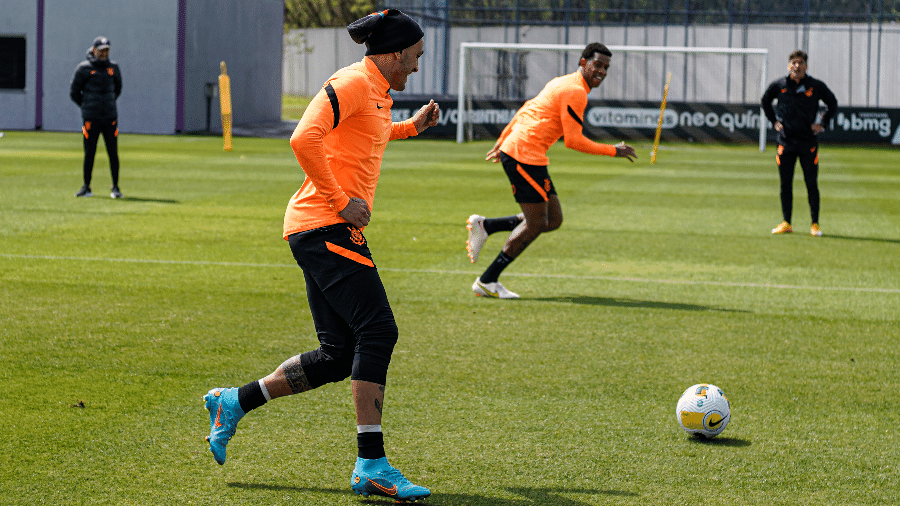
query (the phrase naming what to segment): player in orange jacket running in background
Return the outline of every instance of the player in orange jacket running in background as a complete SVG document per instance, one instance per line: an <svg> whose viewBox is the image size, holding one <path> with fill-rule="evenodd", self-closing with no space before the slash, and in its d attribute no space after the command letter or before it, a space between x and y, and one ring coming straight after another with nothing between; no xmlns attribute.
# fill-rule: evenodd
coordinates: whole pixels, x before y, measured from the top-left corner
<svg viewBox="0 0 900 506"><path fill-rule="evenodd" d="M430 496L430 490L412 483L386 461L381 425L387 369L399 334L385 291L362 231L369 221L383 153L389 140L414 136L437 123L440 109L433 100L405 122L392 123L390 89L402 91L410 74L418 70L418 61L423 53L423 30L410 18L394 8L361 18L347 27L355 42L367 44L365 59L336 72L311 101L289 142L307 178L290 201L284 218L284 236L304 274L308 301L321 347L285 360L272 374L239 388L214 388L203 397L210 412L211 433L207 438L217 463L225 463L226 446L242 416L272 399L308 391L325 384L350 378L356 412L358 456L351 478L351 490L365 496L376 494L399 500L415 500Z"/></svg>
<svg viewBox="0 0 900 506"><path fill-rule="evenodd" d="M467 220L468 235L467 250L471 263L476 262L488 235L500 231L512 231L499 256L474 283L471 288L479 296L518 299L519 295L506 289L498 280L499 274L542 233L558 229L562 222L561 206L547 169L549 161L546 152L562 135L566 147L590 154L629 158L630 162L637 157L634 148L623 143L615 146L593 142L583 135L583 116L587 103L587 93L601 84L607 75L612 54L607 47L599 43L590 43L582 52L577 72L552 79L536 97L526 102L503 131L494 146L487 154L486 160L501 162L512 186L513 195L523 211L519 215L489 219L473 213Z"/></svg>

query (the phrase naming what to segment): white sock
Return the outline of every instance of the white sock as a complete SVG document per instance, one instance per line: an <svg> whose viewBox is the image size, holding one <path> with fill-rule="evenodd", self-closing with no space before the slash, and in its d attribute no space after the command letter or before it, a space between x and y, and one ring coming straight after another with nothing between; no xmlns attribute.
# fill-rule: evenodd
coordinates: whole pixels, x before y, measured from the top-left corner
<svg viewBox="0 0 900 506"><path fill-rule="evenodd" d="M357 429L358 433L371 432L383 432L380 424L375 425L357 425Z"/></svg>

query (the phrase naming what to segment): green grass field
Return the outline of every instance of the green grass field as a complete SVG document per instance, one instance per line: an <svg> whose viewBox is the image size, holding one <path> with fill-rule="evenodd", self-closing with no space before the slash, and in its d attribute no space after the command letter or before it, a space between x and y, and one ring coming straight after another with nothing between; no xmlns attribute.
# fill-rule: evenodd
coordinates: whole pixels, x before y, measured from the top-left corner
<svg viewBox="0 0 900 506"><path fill-rule="evenodd" d="M313 97L290 95L282 95L282 117L286 120L299 120L302 116Z"/></svg>
<svg viewBox="0 0 900 506"><path fill-rule="evenodd" d="M539 239L500 279L524 298L505 302L475 298L469 288L506 239L492 235L477 266L465 257L465 219L471 214L506 215L518 212L499 166L481 161L490 144L411 140L389 145L367 236L402 333L390 370L384 425L389 459L411 479L432 489L431 505L863 505L900 503L900 174L896 149L824 146L821 154L822 238L809 236L806 191L797 175L793 236L772 236L769 232L780 220L773 152L760 153L753 146L663 145L657 165L649 165L649 145L639 144L639 162L586 156L555 145L550 168L566 214L562 229ZM204 440L210 424L200 398L210 387L242 385L269 373L286 358L317 346L301 275L280 232L284 207L304 177L285 140L237 138L227 154L216 137L121 135L123 201L108 198L109 173L102 147L93 176L94 198L76 199L83 152L78 134L5 132L0 147L0 504L286 504L319 505L391 504L352 496L348 484L357 448L349 382L274 401L242 419L224 466L215 465ZM693 440L679 428L674 412L681 391L699 381L721 386L732 403L732 420L723 435L711 441Z"/></svg>

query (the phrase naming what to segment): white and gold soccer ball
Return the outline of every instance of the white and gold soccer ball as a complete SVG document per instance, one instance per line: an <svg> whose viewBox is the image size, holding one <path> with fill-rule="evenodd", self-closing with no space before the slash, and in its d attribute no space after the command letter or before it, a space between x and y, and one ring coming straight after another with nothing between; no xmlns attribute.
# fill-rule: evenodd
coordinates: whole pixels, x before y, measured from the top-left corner
<svg viewBox="0 0 900 506"><path fill-rule="evenodd" d="M730 420L730 404L722 390L714 385L702 383L691 386L685 391L678 402L676 409L676 416L681 427L688 433L710 438L717 436L724 431Z"/></svg>

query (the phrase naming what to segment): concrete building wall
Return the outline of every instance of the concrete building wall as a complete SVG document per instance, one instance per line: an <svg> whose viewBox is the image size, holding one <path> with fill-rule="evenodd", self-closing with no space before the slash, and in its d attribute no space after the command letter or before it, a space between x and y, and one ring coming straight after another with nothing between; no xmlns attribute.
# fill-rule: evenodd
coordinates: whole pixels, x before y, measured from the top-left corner
<svg viewBox="0 0 900 506"><path fill-rule="evenodd" d="M36 87L37 73L32 70L36 68L36 54L37 6L34 2L23 5L15 0L0 0L0 36L24 36L26 40L26 85L24 90L0 90L0 128L15 129L27 129L34 128L35 122Z"/></svg>
<svg viewBox="0 0 900 506"><path fill-rule="evenodd" d="M26 90L22 91L0 91L0 128L78 131L81 127L81 110L68 98L72 74L96 36L105 35L111 40L111 59L119 65L123 80L123 91L117 103L120 131L130 133L168 133L205 130L207 117L205 83L217 81L220 61L226 61L231 77L234 124L248 124L281 120L281 65L283 22L283 4L277 0L155 0L151 3L131 0L0 0L0 35L25 34L28 54ZM43 26L43 55L37 52L38 25ZM212 111L213 128L220 126L217 98ZM36 75L43 75L43 89L37 90Z"/></svg>
<svg viewBox="0 0 900 506"><path fill-rule="evenodd" d="M247 2L242 0L192 0L187 5L187 25L185 97L185 131L203 130L206 126L206 83L217 82L220 71L220 62L226 62L231 85L234 124L281 121L281 63L283 24L283 3L273 0ZM222 130L218 96L213 100L211 124L214 130Z"/></svg>
<svg viewBox="0 0 900 506"><path fill-rule="evenodd" d="M177 0L156 0L159 8L148 9L138 1L94 0L87 2L64 0L45 0L43 129L55 131L72 131L81 129L81 110L69 97L70 84L76 66L85 59L87 50L96 36L103 35L110 39L110 59L119 65L123 81L122 93L117 102L119 131L134 133L169 133L175 130L175 112Z"/></svg>
<svg viewBox="0 0 900 506"><path fill-rule="evenodd" d="M346 29L330 28L309 28L311 29L292 30L285 36L283 64L284 81L283 86L285 93L308 96L315 95L329 77L337 70L361 60L365 53L365 46L355 43L349 36Z"/></svg>

